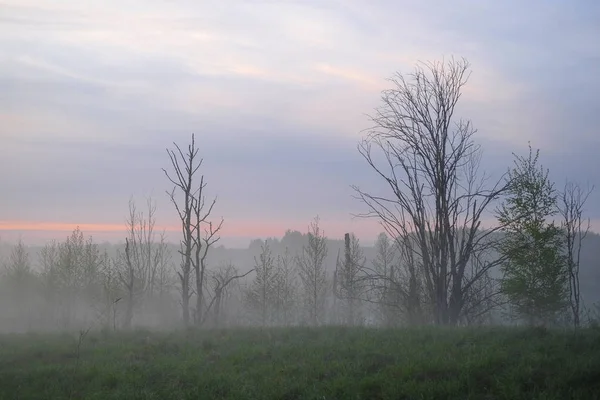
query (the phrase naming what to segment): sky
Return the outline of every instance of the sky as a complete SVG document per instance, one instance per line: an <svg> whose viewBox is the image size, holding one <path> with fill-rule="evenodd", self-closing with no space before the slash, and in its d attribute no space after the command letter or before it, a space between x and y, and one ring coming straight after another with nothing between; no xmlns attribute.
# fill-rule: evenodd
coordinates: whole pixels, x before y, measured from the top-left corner
<svg viewBox="0 0 600 400"><path fill-rule="evenodd" d="M77 226L98 240L122 241L130 197L142 208L148 195L157 201L157 224L172 241L179 240L177 216L165 192L171 188L161 169L170 167L166 150L175 142L185 147L194 132L201 153L208 197L217 196L214 218L225 218L221 243L231 247L246 246L252 238L282 236L287 229L304 231L317 214L327 237L340 237L349 230L369 244L381 229L374 221L351 217L366 210L352 195L351 185L378 187L377 178L359 154L356 147L388 81L395 72L410 73L418 62L464 57L471 63L472 73L459 104L460 116L471 120L478 131L474 138L484 148L483 169L498 177L512 164L512 152L526 154L528 141L541 150L541 159L560 188L567 177L586 185L600 186L600 96L600 2L580 0L487 1L483 0L429 1L371 0L240 1L78 0L0 0L0 241L22 239L29 243L64 238ZM587 210L596 231L600 231L600 189L589 198Z"/></svg>

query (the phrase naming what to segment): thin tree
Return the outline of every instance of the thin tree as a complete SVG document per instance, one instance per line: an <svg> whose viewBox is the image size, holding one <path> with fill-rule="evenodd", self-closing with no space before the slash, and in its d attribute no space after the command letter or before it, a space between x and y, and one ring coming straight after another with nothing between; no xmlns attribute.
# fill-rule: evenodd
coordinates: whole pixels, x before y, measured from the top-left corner
<svg viewBox="0 0 600 400"><path fill-rule="evenodd" d="M202 324L203 319L204 295L204 291L207 266L206 260L210 248L221 239L218 234L222 227L224 222L223 217L217 225L208 220L216 203L216 198L214 198L208 207L205 207L205 197L203 193L206 186L203 174L200 179L200 185L192 200L193 222L193 238L194 256L192 259L192 266L195 272L196 294L196 315L193 317L197 325Z"/></svg>
<svg viewBox="0 0 600 400"><path fill-rule="evenodd" d="M569 297L574 327L580 327L581 307L580 282L579 280L580 258L582 243L589 232L591 223L589 218L585 220L583 216L584 208L589 196L593 190L593 186L586 190L582 189L579 185L573 182L567 182L560 196L559 211L562 217L562 229L565 236L566 258L567 266L569 277Z"/></svg>
<svg viewBox="0 0 600 400"><path fill-rule="evenodd" d="M563 238L560 227L549 221L556 213L557 196L553 183L548 179L549 171L538 165L539 150L534 154L530 145L528 157L515 156L515 165L509 173L510 192L498 211L498 220L503 227L504 237L500 249L506 259L502 266L503 275L502 290L508 298L518 317L523 317L530 325L554 322L567 305L568 291L568 277L562 252Z"/></svg>
<svg viewBox="0 0 600 400"><path fill-rule="evenodd" d="M146 302L153 297L157 285L159 269L164 267L166 248L163 234L157 243L155 228L156 218L155 219L156 206L152 199L147 198L147 214L138 210L133 199L129 200L129 213L126 223L126 230L127 234L125 252L118 255L120 259L115 263L118 268L118 277L126 292L126 309L124 325L128 329L131 325L135 308L143 307Z"/></svg>
<svg viewBox="0 0 600 400"><path fill-rule="evenodd" d="M325 298L327 293L327 277L324 262L328 253L327 240L319 226L319 219L318 215L310 225L308 236L308 245L303 246L301 254L296 257L296 262L303 289L306 315L310 324L316 326L323 322L325 302Z"/></svg>
<svg viewBox="0 0 600 400"><path fill-rule="evenodd" d="M200 176L199 184L196 184L197 173L203 162L198 156L198 149L195 143L195 135L193 134L185 154L177 144L173 143L176 150L166 149L172 165L174 176L164 169L163 171L169 180L174 186L172 192L167 192L177 212L181 222L183 237L181 241L180 252L182 259L178 274L180 282L182 311L184 325L189 326L190 308L189 303L192 295L191 286L191 278L192 268L195 272L197 304L194 318L197 324L202 321L204 280L206 271L206 257L209 247L218 240L217 232L222 228L223 220L214 226L208 219L216 202L216 198L211 202L209 207L205 209L205 200L203 192L205 187L204 176ZM178 191L182 197L181 201L177 200L176 192Z"/></svg>
<svg viewBox="0 0 600 400"><path fill-rule="evenodd" d="M412 252L424 276L428 296L433 302L434 321L438 324L457 324L463 312L464 295L487 271L499 262L483 264L481 270L470 276L465 273L470 257L490 245L491 234L500 227L488 230L481 229L481 218L487 208L505 189L502 179L488 187L487 177L479 174L481 150L472 139L476 132L470 121L455 120L455 109L468 78L469 64L465 59L446 62L421 63L407 79L401 73L390 79L392 88L382 92L383 104L371 118L374 125L358 147L360 153L388 188L389 194L377 194L353 186L359 198L370 210L359 216L377 218L391 237L414 237L414 246L408 250Z"/></svg>

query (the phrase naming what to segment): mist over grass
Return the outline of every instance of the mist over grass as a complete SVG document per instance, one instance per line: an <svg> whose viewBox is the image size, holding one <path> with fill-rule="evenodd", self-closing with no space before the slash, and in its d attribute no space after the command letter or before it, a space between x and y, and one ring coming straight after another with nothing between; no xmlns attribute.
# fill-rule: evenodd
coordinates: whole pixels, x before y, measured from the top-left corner
<svg viewBox="0 0 600 400"><path fill-rule="evenodd" d="M171 331L93 332L80 336L76 334L28 334L0 336L0 398L31 399L451 399L595 399L600 391L600 330L592 328L576 331L523 328L428 328L386 329L330 327L324 328L297 328L287 328Z"/></svg>

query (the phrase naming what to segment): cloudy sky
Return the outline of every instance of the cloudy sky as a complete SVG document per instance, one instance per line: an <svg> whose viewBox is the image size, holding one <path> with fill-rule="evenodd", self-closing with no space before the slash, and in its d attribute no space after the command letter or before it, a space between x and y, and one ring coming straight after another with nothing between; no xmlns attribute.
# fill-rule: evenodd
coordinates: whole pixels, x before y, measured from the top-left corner
<svg viewBox="0 0 600 400"><path fill-rule="evenodd" d="M411 72L416 62L459 56L469 59L473 71L460 105L461 116L472 119L485 152L485 169L498 176L511 164L511 152L524 153L528 141L542 150L542 161L559 185L568 177L599 186L600 158L600 2L586 1L531 0L485 1L481 0L431 1L370 0L241 1L155 0L0 0L0 241L21 237L28 242L64 237L77 225L101 240L120 240L130 196L142 206L146 195L156 198L159 224L176 241L177 218L164 191L170 187L160 169L170 165L165 149L175 142L185 145L194 131L201 150L209 195L219 195L215 216L224 216L223 244L243 247L251 237L280 236L289 228L303 231L317 213L328 236L339 236L350 230L369 243L380 228L350 215L365 210L352 196L351 183L366 187L377 179L357 153L356 145L368 123L367 116L379 103L380 91L390 85L384 80L396 72ZM589 216L600 220L600 189L589 201Z"/></svg>

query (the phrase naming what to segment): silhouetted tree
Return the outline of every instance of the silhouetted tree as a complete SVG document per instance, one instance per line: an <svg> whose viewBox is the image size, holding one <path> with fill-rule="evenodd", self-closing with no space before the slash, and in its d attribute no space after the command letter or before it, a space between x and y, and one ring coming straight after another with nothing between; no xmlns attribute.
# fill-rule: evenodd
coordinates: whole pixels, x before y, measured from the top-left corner
<svg viewBox="0 0 600 400"><path fill-rule="evenodd" d="M485 188L486 178L478 173L481 155L480 147L474 143L473 136L476 131L470 121L454 120L455 109L468 76L469 63L465 60L452 60L446 63L439 62L420 64L407 80L401 73L389 80L394 87L382 92L382 105L371 118L374 126L359 146L360 153L389 189L388 195L365 191L354 185L357 196L370 210L361 216L377 218L391 237L414 237L414 245L411 249L423 274L428 297L433 303L434 321L438 324L456 324L462 316L465 294L484 274L499 262L482 264L483 269L469 276L465 272L471 257L476 253L490 246L491 235L497 228L485 231L480 228L482 215L488 207L505 189L500 181L489 188Z"/></svg>
<svg viewBox="0 0 600 400"><path fill-rule="evenodd" d="M190 289L192 268L195 272L197 304L194 319L198 324L202 321L204 284L206 269L206 258L209 248L220 239L217 235L223 224L223 218L217 225L213 225L208 219L216 202L216 198L206 207L204 191L206 185L203 174L196 185L197 172L203 163L203 159L198 159L198 149L195 143L195 137L192 133L191 141L185 154L175 142L176 151L167 149L168 154L173 168L174 177L163 168L165 174L174 187L168 194L178 213L182 226L183 237L180 252L182 260L178 273L182 299L182 307L184 326L189 325L190 308L189 303L192 293ZM180 192L183 199L178 202L176 192Z"/></svg>

